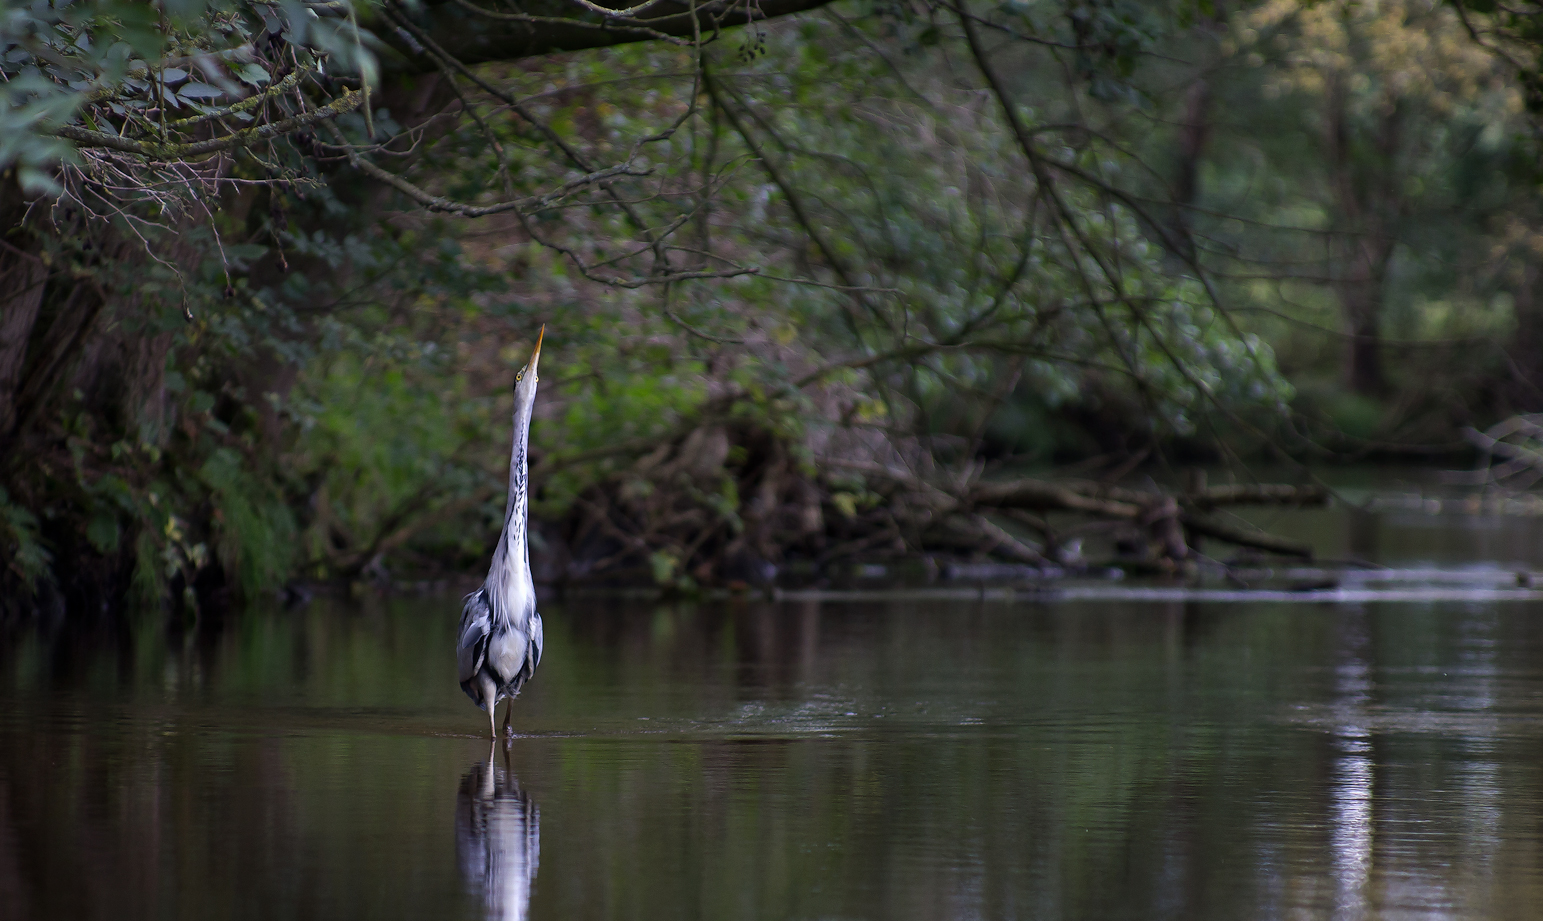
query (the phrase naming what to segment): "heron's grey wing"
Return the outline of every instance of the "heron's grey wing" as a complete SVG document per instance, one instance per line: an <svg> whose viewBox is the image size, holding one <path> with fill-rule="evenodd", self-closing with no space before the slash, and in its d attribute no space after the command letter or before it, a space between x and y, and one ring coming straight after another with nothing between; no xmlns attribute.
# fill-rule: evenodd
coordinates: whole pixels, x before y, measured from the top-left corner
<svg viewBox="0 0 1543 921"><path fill-rule="evenodd" d="M539 613L533 613L531 620L529 643L529 650L527 656L527 671L532 672L539 663L542 655L544 641L542 620Z"/></svg>
<svg viewBox="0 0 1543 921"><path fill-rule="evenodd" d="M491 631L491 612L484 592L479 590L466 597L461 621L457 648L458 680L464 684L476 676L486 659L489 635Z"/></svg>

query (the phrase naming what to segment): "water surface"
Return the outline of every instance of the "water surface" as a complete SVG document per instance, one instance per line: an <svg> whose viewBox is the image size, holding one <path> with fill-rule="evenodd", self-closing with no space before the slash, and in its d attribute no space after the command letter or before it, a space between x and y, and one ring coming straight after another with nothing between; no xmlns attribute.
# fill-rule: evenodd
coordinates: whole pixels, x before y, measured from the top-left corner
<svg viewBox="0 0 1543 921"><path fill-rule="evenodd" d="M484 721L454 684L454 598L253 610L197 629L11 626L0 641L0 916L7 918L876 918L1522 917L1535 915L1543 889L1543 609L1535 602L1474 604L744 603L663 606L611 600L546 603L547 657L517 706L518 739L490 752Z"/></svg>

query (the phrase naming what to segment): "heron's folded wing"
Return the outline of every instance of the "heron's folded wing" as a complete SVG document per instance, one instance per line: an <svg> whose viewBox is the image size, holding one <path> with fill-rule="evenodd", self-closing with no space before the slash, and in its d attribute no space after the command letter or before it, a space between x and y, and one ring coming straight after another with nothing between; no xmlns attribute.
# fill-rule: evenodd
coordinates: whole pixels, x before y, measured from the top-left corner
<svg viewBox="0 0 1543 921"><path fill-rule="evenodd" d="M514 681L517 686L521 686L531 678L540 659L543 645L543 626L539 614L533 612L523 634L515 638L523 642L523 647L520 651L519 671L515 675Z"/></svg>
<svg viewBox="0 0 1543 921"><path fill-rule="evenodd" d="M539 664L542 654L544 639L542 620L539 613L533 613L531 620L527 669L533 670Z"/></svg>
<svg viewBox="0 0 1543 921"><path fill-rule="evenodd" d="M472 679L481 668L486 657L491 623L491 615L484 593L479 591L467 596L461 621L457 648L458 680L463 683Z"/></svg>

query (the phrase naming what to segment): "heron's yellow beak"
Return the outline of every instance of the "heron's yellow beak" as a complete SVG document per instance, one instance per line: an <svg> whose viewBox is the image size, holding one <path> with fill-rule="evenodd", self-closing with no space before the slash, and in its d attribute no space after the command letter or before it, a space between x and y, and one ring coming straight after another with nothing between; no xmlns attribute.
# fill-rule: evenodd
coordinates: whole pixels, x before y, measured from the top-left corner
<svg viewBox="0 0 1543 921"><path fill-rule="evenodd" d="M529 375L533 385L539 380L537 371L542 341L544 337L544 324L540 332L534 349L526 365L517 372L514 379L514 386L517 392L523 380Z"/></svg>
<svg viewBox="0 0 1543 921"><path fill-rule="evenodd" d="M530 359L529 358L528 366L531 372L535 374L540 354L542 341L544 337L544 324L538 334L538 339Z"/></svg>

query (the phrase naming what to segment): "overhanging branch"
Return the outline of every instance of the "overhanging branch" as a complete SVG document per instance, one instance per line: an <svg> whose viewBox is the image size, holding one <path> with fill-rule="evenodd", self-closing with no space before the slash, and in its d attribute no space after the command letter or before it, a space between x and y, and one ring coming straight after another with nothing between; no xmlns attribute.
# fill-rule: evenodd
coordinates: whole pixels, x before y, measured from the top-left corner
<svg viewBox="0 0 1543 921"><path fill-rule="evenodd" d="M572 0L541 0L523 5L522 15L484 16L453 0L426 2L413 17L414 24L428 34L443 51L465 65L514 60L548 54L583 50L666 37L690 38L699 31L707 32L790 15L826 6L833 0L714 0L694 6L673 0L644 5L646 16L604 16L593 11L600 5ZM385 70L407 74L435 71L437 65L408 33L376 23L376 34L398 53L394 58L381 61Z"/></svg>

